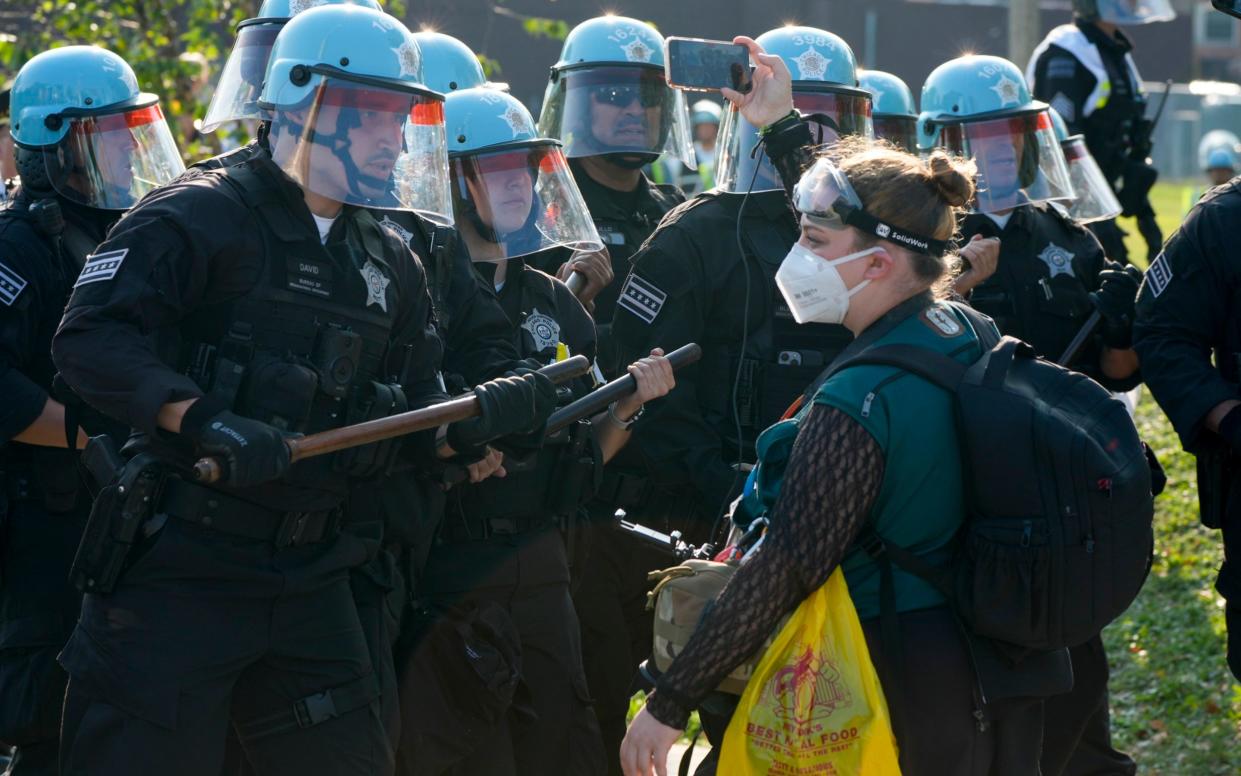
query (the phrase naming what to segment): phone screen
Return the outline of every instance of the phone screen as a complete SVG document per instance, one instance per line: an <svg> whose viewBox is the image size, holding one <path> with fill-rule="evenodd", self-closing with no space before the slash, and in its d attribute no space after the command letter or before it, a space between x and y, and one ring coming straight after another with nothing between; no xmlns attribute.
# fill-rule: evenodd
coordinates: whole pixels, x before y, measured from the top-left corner
<svg viewBox="0 0 1241 776"><path fill-rule="evenodd" d="M672 37L667 38L666 75L670 85L680 89L696 91L718 91L725 86L745 94L751 88L751 72L748 50L744 47L730 42Z"/></svg>

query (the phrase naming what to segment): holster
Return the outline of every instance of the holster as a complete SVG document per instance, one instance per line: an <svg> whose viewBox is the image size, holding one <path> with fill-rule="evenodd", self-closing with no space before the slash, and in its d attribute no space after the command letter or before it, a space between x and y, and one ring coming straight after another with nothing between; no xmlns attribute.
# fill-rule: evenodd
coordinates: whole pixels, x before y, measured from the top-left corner
<svg viewBox="0 0 1241 776"><path fill-rule="evenodd" d="M1228 445L1213 439L1204 440L1205 449L1198 452L1196 459L1200 514L1200 519L1204 526L1214 529L1221 528L1228 519L1241 519L1241 508L1238 502L1237 484L1238 469L1236 456Z"/></svg>
<svg viewBox="0 0 1241 776"><path fill-rule="evenodd" d="M113 466L111 479L101 489L95 500L70 571L70 580L81 592L105 594L113 591L141 526L151 515L158 501L165 477L164 466L152 455L142 452L120 466L121 458L112 439L104 434L90 439L83 453L83 461L96 482L102 482Z"/></svg>

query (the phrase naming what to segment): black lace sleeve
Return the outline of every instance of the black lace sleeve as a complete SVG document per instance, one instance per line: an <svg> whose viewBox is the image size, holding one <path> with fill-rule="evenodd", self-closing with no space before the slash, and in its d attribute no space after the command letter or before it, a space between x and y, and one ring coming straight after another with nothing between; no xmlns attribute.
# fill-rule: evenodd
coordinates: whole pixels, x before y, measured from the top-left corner
<svg viewBox="0 0 1241 776"><path fill-rule="evenodd" d="M733 668L758 651L781 619L828 579L861 529L882 484L885 464L881 447L863 427L845 413L819 404L810 411L796 440L780 496L772 509L770 526L761 546L732 578L685 648L660 679L646 707L662 723L683 728L689 713Z"/></svg>

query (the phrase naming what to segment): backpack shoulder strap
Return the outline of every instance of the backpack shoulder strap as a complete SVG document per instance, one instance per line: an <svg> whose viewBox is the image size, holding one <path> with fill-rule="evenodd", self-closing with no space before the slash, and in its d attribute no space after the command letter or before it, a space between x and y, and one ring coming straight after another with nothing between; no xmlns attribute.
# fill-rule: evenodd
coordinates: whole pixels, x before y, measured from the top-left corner
<svg viewBox="0 0 1241 776"><path fill-rule="evenodd" d="M925 347L906 344L894 344L870 348L837 364L829 376L852 366L865 365L889 366L915 374L946 390L955 392L969 367L950 357Z"/></svg>

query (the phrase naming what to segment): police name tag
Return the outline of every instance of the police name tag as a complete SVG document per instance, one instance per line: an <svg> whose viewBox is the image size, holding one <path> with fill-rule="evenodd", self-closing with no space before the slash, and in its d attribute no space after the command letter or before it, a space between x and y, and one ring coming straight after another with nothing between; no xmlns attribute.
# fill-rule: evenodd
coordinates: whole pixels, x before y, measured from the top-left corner
<svg viewBox="0 0 1241 776"><path fill-rule="evenodd" d="M11 306L27 285L27 281L10 268L0 262L0 301L7 306Z"/></svg>
<svg viewBox="0 0 1241 776"><path fill-rule="evenodd" d="M111 280L118 272L128 252L128 248L88 256L81 272L74 286L76 288L91 283Z"/></svg>
<svg viewBox="0 0 1241 776"><path fill-rule="evenodd" d="M655 320L667 298L666 293L635 274L631 273L628 277L619 297L618 304L648 324Z"/></svg>
<svg viewBox="0 0 1241 776"><path fill-rule="evenodd" d="M326 263L309 259L304 259L289 257L287 260L286 287L290 290L306 293L323 298L329 298L332 293L332 267Z"/></svg>

